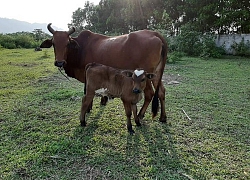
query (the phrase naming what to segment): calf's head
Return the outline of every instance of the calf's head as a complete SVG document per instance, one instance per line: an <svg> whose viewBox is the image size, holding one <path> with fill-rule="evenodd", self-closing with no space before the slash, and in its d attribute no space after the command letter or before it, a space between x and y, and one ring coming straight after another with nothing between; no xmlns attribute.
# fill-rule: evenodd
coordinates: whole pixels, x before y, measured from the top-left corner
<svg viewBox="0 0 250 180"><path fill-rule="evenodd" d="M146 86L146 81L149 80L153 80L156 76L156 74L152 73L148 73L142 69L137 69L134 71L126 70L122 71L122 75L128 78L131 78L133 81L133 87L132 92L136 94L142 93Z"/></svg>
<svg viewBox="0 0 250 180"><path fill-rule="evenodd" d="M68 31L56 31L51 27L51 23L50 22L47 26L48 30L52 33L53 36L52 39L48 39L43 42L42 43L40 46L42 48L50 48L53 44L54 49L55 59L55 66L59 67L63 67L66 63L68 50L73 47L75 47L74 48L79 46L77 42L70 37L71 34L75 32L75 28L74 27L72 28Z"/></svg>

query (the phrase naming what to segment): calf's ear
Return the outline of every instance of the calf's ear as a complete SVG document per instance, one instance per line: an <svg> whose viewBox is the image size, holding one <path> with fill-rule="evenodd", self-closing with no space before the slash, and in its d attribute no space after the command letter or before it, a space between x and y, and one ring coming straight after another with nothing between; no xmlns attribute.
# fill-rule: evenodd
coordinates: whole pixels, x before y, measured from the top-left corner
<svg viewBox="0 0 250 180"><path fill-rule="evenodd" d="M146 73L146 77L150 80L153 80L156 76L156 74L152 73Z"/></svg>
<svg viewBox="0 0 250 180"><path fill-rule="evenodd" d="M43 41L41 45L40 44L40 48L50 48L52 45L52 39L48 39L44 41Z"/></svg>
<svg viewBox="0 0 250 180"><path fill-rule="evenodd" d="M132 77L133 73L134 72L127 70L125 70L121 72L122 75L126 77Z"/></svg>

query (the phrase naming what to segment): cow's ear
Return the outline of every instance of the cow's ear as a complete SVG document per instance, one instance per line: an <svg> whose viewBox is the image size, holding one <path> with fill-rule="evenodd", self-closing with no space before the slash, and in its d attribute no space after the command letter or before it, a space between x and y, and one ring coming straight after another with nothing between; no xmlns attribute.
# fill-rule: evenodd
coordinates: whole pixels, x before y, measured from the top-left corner
<svg viewBox="0 0 250 180"><path fill-rule="evenodd" d="M78 49L79 47L79 46L78 42L73 39L70 39L70 41L68 45L68 48L73 49Z"/></svg>
<svg viewBox="0 0 250 180"><path fill-rule="evenodd" d="M127 70L125 70L121 72L122 75L126 77L132 77L133 73L134 72Z"/></svg>
<svg viewBox="0 0 250 180"><path fill-rule="evenodd" d="M152 73L146 73L146 77L150 80L153 80L156 76L156 74Z"/></svg>
<svg viewBox="0 0 250 180"><path fill-rule="evenodd" d="M50 48L52 45L52 39L48 39L44 41L43 41L41 45L40 44L40 48Z"/></svg>

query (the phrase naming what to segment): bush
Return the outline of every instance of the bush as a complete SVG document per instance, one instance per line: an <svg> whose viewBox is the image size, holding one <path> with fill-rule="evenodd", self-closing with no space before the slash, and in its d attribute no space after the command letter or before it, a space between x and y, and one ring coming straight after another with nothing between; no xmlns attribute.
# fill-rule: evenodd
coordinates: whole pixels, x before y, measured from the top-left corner
<svg viewBox="0 0 250 180"><path fill-rule="evenodd" d="M223 55L221 54L225 54L225 51L223 47L217 47L215 43L215 36L212 34L208 34L201 36L201 52L199 52L199 56L205 58L211 57L215 58L219 58Z"/></svg>
<svg viewBox="0 0 250 180"><path fill-rule="evenodd" d="M185 25L181 28L181 32L175 39L176 43L175 41L176 50L179 52L183 52L187 54L188 55L195 56L199 55L201 44L200 39L201 33L194 30L192 26L188 24L186 25Z"/></svg>
<svg viewBox="0 0 250 180"><path fill-rule="evenodd" d="M240 43L238 43L234 42L231 46L231 49L233 49L235 55L244 56L250 56L250 44L249 40L245 43L244 39L243 37Z"/></svg>
<svg viewBox="0 0 250 180"><path fill-rule="evenodd" d="M177 36L173 38L168 38L170 43L169 48L170 46L170 52L173 51L182 52L190 56L198 56L206 58L209 57L220 58L224 53L225 55L225 51L223 47L217 47L215 43L215 36L212 34L203 34L200 32L196 31L194 27L190 25L186 24L188 25L184 25L181 29L181 33Z"/></svg>
<svg viewBox="0 0 250 180"><path fill-rule="evenodd" d="M167 61L169 63L177 63L175 62L180 61L183 56L185 56L185 53L176 51L175 51L171 53L170 54Z"/></svg>
<svg viewBox="0 0 250 180"><path fill-rule="evenodd" d="M13 49L17 48L14 42L7 42L5 43L4 43L3 47L9 49Z"/></svg>
<svg viewBox="0 0 250 180"><path fill-rule="evenodd" d="M34 48L38 46L40 46L42 39L38 40L34 34L33 33L25 32L16 32L18 33L4 34L0 34L0 45L5 48L9 49L20 48ZM49 36L48 37L45 33L44 38L48 38Z"/></svg>
<svg viewBox="0 0 250 180"><path fill-rule="evenodd" d="M26 35L19 35L15 37L15 43L17 47L26 48L33 48L33 46L34 38L30 36Z"/></svg>

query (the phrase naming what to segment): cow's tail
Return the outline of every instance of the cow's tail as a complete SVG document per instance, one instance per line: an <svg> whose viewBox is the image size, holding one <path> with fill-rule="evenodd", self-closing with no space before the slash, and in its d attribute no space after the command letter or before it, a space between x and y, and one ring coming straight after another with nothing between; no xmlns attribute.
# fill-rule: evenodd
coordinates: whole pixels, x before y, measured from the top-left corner
<svg viewBox="0 0 250 180"><path fill-rule="evenodd" d="M162 43L161 57L161 61L159 65L160 65L159 72L160 70L160 77L155 90L154 96L152 102L152 117L154 118L157 114L159 110L159 89L161 84L162 78L164 71L165 65L167 61L167 45L166 41L161 35L157 33L157 37L161 39Z"/></svg>

